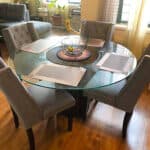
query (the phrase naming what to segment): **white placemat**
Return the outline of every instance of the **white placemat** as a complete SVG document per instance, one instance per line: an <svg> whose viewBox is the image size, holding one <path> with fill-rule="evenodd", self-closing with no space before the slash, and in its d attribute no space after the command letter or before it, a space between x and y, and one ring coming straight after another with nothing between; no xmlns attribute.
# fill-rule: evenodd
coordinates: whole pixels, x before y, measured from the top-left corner
<svg viewBox="0 0 150 150"><path fill-rule="evenodd" d="M66 85L74 86L78 86L79 83L86 71L86 69L82 67L74 67L61 65L50 63L52 64L42 64L39 66L34 70L32 72L29 76L33 78L39 79L52 82L58 83Z"/></svg>
<svg viewBox="0 0 150 150"><path fill-rule="evenodd" d="M38 40L28 44L24 44L21 48L21 50L34 53L40 53L49 49L51 45L51 42L47 41L49 40L42 39L40 39Z"/></svg>
<svg viewBox="0 0 150 150"><path fill-rule="evenodd" d="M124 73L128 73L131 67L131 66L133 59L132 57L121 55L113 53L106 53L102 58L96 65L101 69L102 69L113 72Z"/></svg>

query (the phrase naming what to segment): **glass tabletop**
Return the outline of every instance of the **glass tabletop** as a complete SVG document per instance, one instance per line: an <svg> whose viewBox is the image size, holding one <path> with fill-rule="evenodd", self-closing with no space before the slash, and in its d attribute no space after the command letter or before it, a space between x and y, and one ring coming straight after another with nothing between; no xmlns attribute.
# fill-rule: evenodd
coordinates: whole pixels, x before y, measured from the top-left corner
<svg viewBox="0 0 150 150"><path fill-rule="evenodd" d="M19 77L23 80L31 84L48 88L58 89L77 90L82 90L99 88L113 84L122 80L128 77L134 70L137 62L135 56L125 47L119 44L113 43L114 42L109 42L105 44L103 48L101 48L87 47L91 54L90 58L86 60L81 61L77 62L65 61L61 59L57 56L57 52L61 49L62 49L61 45L56 45L48 51L39 54L35 54L23 51L16 54L14 60L15 69ZM40 80L34 79L29 76L30 74L35 68L44 63L49 63L51 62L52 63L69 66L82 67L86 68L86 72L79 83L77 87L65 85L47 81L38 82L42 80ZM98 62L103 56L106 52L111 52L122 55L131 57L134 59L133 60L130 65L131 65L130 69L126 74L122 73L117 73L104 70L98 68L96 65Z"/></svg>

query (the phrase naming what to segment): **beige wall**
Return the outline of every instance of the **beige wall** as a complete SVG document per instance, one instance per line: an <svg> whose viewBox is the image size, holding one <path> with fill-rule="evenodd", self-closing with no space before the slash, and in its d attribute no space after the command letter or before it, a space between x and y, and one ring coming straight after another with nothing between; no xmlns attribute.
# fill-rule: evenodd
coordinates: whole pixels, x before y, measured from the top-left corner
<svg viewBox="0 0 150 150"><path fill-rule="evenodd" d="M126 27L120 27L116 26L113 34L113 41L114 41L118 43L122 44L126 46L127 44L128 35L128 31L127 31ZM143 46L143 50L144 49L148 46L149 43L150 45L150 29L148 29L146 34L145 35Z"/></svg>
<svg viewBox="0 0 150 150"><path fill-rule="evenodd" d="M147 47L148 44L150 44L150 31L148 31L145 36L144 44L144 48Z"/></svg>
<svg viewBox="0 0 150 150"><path fill-rule="evenodd" d="M93 20L97 20L99 19L101 12L100 14L101 8L103 6L102 4L102 0L81 0L81 19Z"/></svg>
<svg viewBox="0 0 150 150"><path fill-rule="evenodd" d="M128 34L127 27L126 26L122 26L120 27L116 25L114 30L113 37L113 41L114 41L121 44L126 45L127 44L127 40Z"/></svg>
<svg viewBox="0 0 150 150"><path fill-rule="evenodd" d="M117 42L118 43L122 44L126 46L127 44L128 36L128 32L127 27L123 26L125 27L118 27L118 25L116 25L115 28L113 35L113 41ZM145 35L143 46L143 49L147 47L147 46L150 42L150 31L148 31Z"/></svg>

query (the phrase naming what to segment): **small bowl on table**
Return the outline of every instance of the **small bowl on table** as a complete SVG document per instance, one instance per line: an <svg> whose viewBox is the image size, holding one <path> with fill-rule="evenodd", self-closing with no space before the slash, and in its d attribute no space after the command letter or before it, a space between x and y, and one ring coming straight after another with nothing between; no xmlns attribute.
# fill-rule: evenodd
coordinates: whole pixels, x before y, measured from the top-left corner
<svg viewBox="0 0 150 150"><path fill-rule="evenodd" d="M64 54L68 56L77 57L83 54L81 53L84 51L85 47L84 40L80 37L67 37L63 39L62 42L62 47L64 51Z"/></svg>

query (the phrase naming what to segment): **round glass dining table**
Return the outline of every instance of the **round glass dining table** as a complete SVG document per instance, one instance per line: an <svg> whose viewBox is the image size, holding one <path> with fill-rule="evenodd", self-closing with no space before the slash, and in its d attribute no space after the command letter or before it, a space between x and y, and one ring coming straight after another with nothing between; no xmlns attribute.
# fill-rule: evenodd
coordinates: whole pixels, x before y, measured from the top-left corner
<svg viewBox="0 0 150 150"><path fill-rule="evenodd" d="M49 49L48 51L37 54L22 51L16 54L13 62L16 72L20 78L22 80L28 83L39 86L58 90L66 90L70 92L74 97L76 100L75 112L75 116L83 119L87 119L86 118L88 110L89 102L88 98L84 95L84 91L87 90L93 90L99 88L100 88L111 85L127 78L135 70L137 61L135 57L130 50L123 46L119 44L117 44L113 42L108 42L104 44L103 48L89 47L87 45L86 49L91 53L90 57L81 61L67 61L62 59L57 55L58 53L62 48L61 44L57 44ZM29 75L31 72L40 65L45 63L48 64L48 63L52 63L67 66L78 67L82 67L86 69L86 71L84 75L77 86L70 86L53 82L42 80L35 79ZM130 69L125 73L120 73L112 72L98 68L96 64L102 59L105 54L105 53L109 53L113 52L114 53L132 58L132 61L130 61Z"/></svg>
<svg viewBox="0 0 150 150"><path fill-rule="evenodd" d="M134 70L136 66L136 62L137 62L135 57L130 50L123 46L119 44L117 44L113 42L109 42L104 44L103 48L85 47L90 51L91 55L88 59L81 61L74 61L72 62L63 60L57 56L58 51L62 50L62 46L58 44L49 49L47 52L43 52L39 54L36 54L23 51L16 54L14 59L14 63L15 69L18 75L21 79L22 80L34 85L55 89L76 90L86 90L99 88L113 84L127 78ZM78 85L79 86L70 86L52 82L47 81L37 82L40 81L31 77L30 78L30 73L36 68L40 65L46 63L51 63L68 66L78 67L82 67L86 69L86 71L84 75ZM124 74L125 73L120 73L112 72L100 69L96 65L103 56L108 52L112 52L120 55L132 57L132 61L130 63L130 69Z"/></svg>

